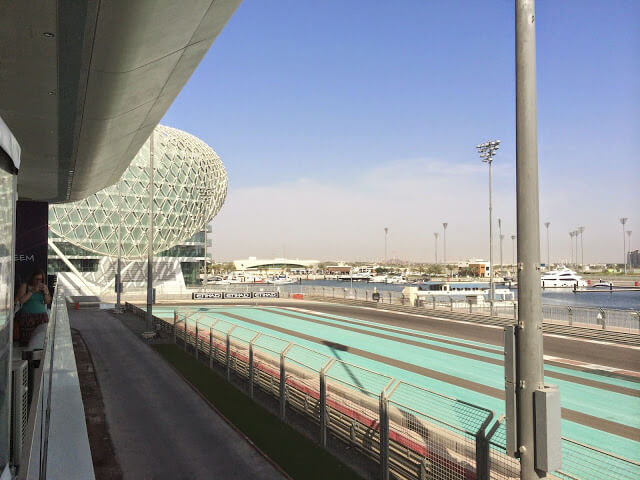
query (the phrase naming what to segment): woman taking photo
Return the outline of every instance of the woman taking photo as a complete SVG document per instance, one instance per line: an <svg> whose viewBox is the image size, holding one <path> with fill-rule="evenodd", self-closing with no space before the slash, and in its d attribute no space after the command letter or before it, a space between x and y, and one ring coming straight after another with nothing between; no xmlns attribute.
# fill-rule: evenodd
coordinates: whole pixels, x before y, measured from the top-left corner
<svg viewBox="0 0 640 480"><path fill-rule="evenodd" d="M48 321L47 305L51 305L51 298L45 280L45 273L41 270L35 270L31 275L26 283L21 284L18 290L17 298L22 307L16 314L15 322L17 327L14 331L14 335L22 346L27 345L35 328L39 325Z"/></svg>

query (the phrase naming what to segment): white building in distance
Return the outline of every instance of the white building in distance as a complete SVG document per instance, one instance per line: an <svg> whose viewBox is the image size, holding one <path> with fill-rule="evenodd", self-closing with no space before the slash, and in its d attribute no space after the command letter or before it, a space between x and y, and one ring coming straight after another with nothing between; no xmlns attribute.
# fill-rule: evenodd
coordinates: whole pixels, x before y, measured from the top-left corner
<svg viewBox="0 0 640 480"><path fill-rule="evenodd" d="M287 258L259 259L255 257L250 257L246 259L234 260L234 266L237 271L248 271L282 272L287 271L293 273L310 273L317 268L319 261L315 260L285 259Z"/></svg>

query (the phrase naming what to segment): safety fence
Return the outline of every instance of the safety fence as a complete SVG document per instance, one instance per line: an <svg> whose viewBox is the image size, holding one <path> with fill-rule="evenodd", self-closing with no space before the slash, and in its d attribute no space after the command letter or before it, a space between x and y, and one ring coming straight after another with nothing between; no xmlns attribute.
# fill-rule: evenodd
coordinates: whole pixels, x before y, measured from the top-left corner
<svg viewBox="0 0 640 480"><path fill-rule="evenodd" d="M289 411L301 414L317 425L319 442L326 447L329 433L380 465L381 477L411 480L440 479L482 480L519 478L519 460L507 455L503 416L495 420L493 411L382 374L265 333L256 331L215 317L212 313L185 308L175 312L172 319L154 317L154 328L172 336L174 342L204 361L223 368L229 381L233 376L245 380L248 395L253 398L257 389L278 400L280 418L286 422ZM591 468L589 459L595 449L563 438L563 452L570 446L570 460L555 478L603 480L613 478L605 475L597 465ZM602 462L611 464L622 474L614 478L631 479L640 478L640 465L598 450ZM127 310L144 317L146 311L127 303Z"/></svg>
<svg viewBox="0 0 640 480"><path fill-rule="evenodd" d="M353 300L376 301L382 304L413 306L426 309L488 315L508 319L517 319L517 301L505 301L495 302L492 308L489 302L476 303L461 296L431 296L411 302L407 296L397 291L374 291L370 289L295 285L283 290L288 295L295 293L300 293L307 296ZM613 328L634 332L640 332L640 310L571 306L544 304L543 309L543 317L545 321L567 324L597 327L602 329ZM376 298L372 295L377 292Z"/></svg>

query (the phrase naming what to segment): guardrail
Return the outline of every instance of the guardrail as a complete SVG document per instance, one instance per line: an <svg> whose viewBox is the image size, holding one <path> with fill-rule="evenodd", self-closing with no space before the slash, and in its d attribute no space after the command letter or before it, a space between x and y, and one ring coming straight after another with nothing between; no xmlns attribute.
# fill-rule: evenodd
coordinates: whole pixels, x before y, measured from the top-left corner
<svg viewBox="0 0 640 480"><path fill-rule="evenodd" d="M34 389L30 406L23 450L17 480L30 479L63 478L80 478L89 480L95 478L75 360L65 296L61 288L56 288L53 297L49 320L43 346L44 356L34 374Z"/></svg>
<svg viewBox="0 0 640 480"><path fill-rule="evenodd" d="M570 325L598 327L603 330L609 328L640 333L640 310L571 306L543 304L543 317L545 321L562 323ZM380 304L422 307L426 309L490 315L491 311L489 303L475 304L459 298L433 296L426 299L422 299L416 304L412 304L407 297L400 292L392 291L378 291ZM373 301L371 289L296 285L286 290L302 293L307 296L354 300ZM517 300L516 302L495 303L492 316L517 320Z"/></svg>
<svg viewBox="0 0 640 480"><path fill-rule="evenodd" d="M280 417L286 422L288 411L294 411L307 417L318 426L318 440L325 447L330 433L380 465L381 477L408 480L439 479L461 479L478 480L519 478L519 460L506 455L505 426L504 415L495 420L493 411L385 375L261 332L213 317L208 313L186 308L175 312L172 319L154 318L155 327L173 336L173 341L211 366L217 365L223 368L228 379L234 376L245 381L248 395L253 398L256 388L278 400ZM589 456L594 449L569 439L563 439L563 453L569 447L570 460L554 478L602 480L613 478L597 466L590 466ZM640 465L606 452L598 451L610 471L621 472L615 479L640 479ZM145 311L127 302L126 309L143 318Z"/></svg>

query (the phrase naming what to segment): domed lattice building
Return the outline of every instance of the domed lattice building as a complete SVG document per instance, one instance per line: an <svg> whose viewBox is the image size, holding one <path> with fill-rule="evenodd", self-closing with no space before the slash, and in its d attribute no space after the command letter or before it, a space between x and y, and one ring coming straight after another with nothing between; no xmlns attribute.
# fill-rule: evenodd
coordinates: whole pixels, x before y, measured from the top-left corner
<svg viewBox="0 0 640 480"><path fill-rule="evenodd" d="M51 205L49 211L50 240L49 271L80 271L86 281L102 287L112 282L114 258L118 256L133 261L127 269L131 283L145 283L143 262L138 261L147 257L148 242L151 139L153 139L153 222L154 233L153 252L176 269L186 270L192 281L197 274L197 265L204 260L205 227L219 211L225 201L228 182L226 171L219 157L213 149L196 137L180 130L159 125L134 158L118 182L78 202ZM163 265L159 265L158 271L162 273ZM127 284L127 276L123 273L123 279ZM165 272L164 277L171 277L170 273Z"/></svg>

